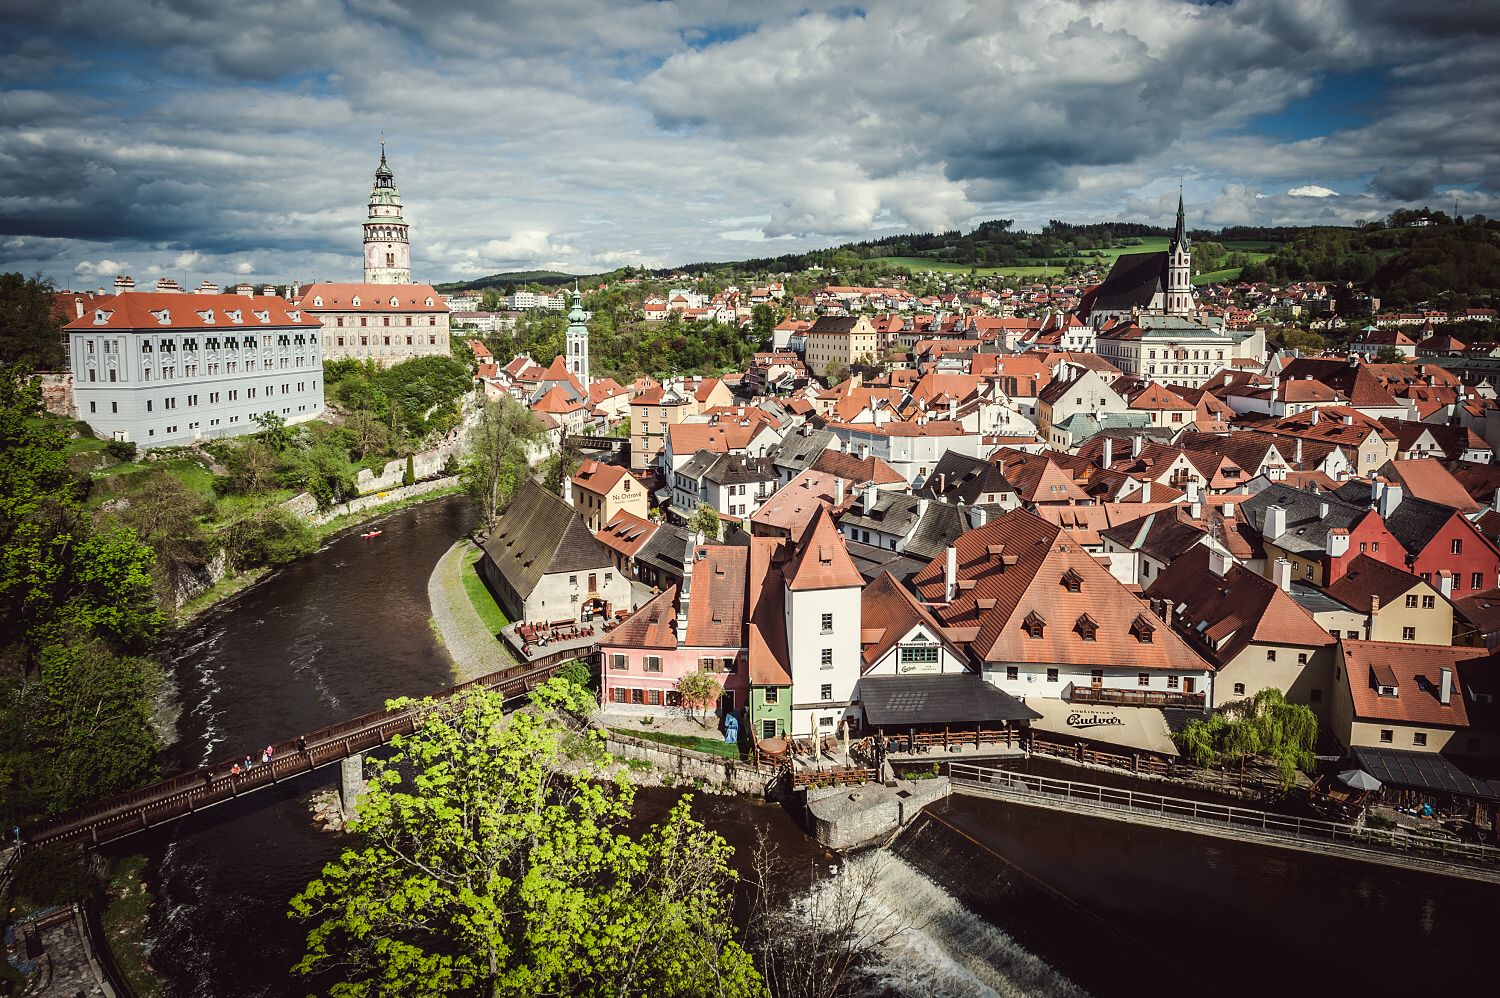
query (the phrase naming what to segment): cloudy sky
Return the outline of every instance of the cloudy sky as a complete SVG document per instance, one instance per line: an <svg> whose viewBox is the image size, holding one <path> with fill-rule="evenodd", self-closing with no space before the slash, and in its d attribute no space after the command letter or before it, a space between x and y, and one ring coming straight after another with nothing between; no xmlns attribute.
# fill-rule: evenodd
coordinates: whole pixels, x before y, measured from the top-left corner
<svg viewBox="0 0 1500 998"><path fill-rule="evenodd" d="M1411 204L1500 214L1500 3L1488 0L1258 0L1198 4L1179 0L927 0L826 5L813 0L425 0L0 0L7 56L0 60L0 269L43 273L74 289L107 285L115 273L217 280L355 279L360 269L360 225L383 130L412 228L415 276L432 282L537 267L577 271L765 255L902 231L962 227L1000 216L1034 229L1049 219L1169 221L1181 179L1194 225L1349 222Z"/></svg>

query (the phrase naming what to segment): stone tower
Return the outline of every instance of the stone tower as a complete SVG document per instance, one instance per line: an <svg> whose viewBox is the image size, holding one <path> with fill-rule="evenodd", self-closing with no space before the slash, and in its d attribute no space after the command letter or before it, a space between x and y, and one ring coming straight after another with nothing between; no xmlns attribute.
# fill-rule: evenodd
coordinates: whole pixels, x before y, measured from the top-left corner
<svg viewBox="0 0 1500 998"><path fill-rule="evenodd" d="M1192 314L1194 310L1190 268L1191 256L1190 243L1186 232L1183 200L1180 192L1176 220L1176 225L1168 251L1166 293L1166 313L1170 315L1187 316Z"/></svg>
<svg viewBox="0 0 1500 998"><path fill-rule="evenodd" d="M568 316L569 324L566 331L565 345L566 365L567 370L576 377L582 386L587 389L589 382L589 330L587 324L588 314L582 309L582 297L575 281L572 306Z"/></svg>
<svg viewBox="0 0 1500 998"><path fill-rule="evenodd" d="M381 154L369 200L367 219L364 224L364 282L368 284L412 284L409 247L409 227L402 215L402 202L386 159L384 144L382 139Z"/></svg>

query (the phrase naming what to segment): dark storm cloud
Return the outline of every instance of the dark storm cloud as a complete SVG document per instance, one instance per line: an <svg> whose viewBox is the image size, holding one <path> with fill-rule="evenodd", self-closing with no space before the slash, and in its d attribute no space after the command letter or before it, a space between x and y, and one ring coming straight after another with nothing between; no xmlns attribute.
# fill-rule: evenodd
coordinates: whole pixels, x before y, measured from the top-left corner
<svg viewBox="0 0 1500 998"><path fill-rule="evenodd" d="M997 215L1027 222L1136 213L1152 218L1182 175L1206 219L1330 221L1460 190L1469 210L1496 211L1500 181L1500 4L1255 0L1207 6L1176 0L1068 0L829 3L619 0L450 0L422 5L391 0L201 0L0 2L0 16L14 53L0 65L0 266L91 276L125 260L136 267L198 266L211 278L250 272L351 277L358 267L358 226L382 128L410 209L417 269L434 280L526 266L593 267L761 254L879 232L954 226ZM1297 142L1258 132L1257 118L1294 112L1326 76L1374 70L1383 87L1347 128L1305 119ZM1288 196L1317 187L1345 197Z"/></svg>

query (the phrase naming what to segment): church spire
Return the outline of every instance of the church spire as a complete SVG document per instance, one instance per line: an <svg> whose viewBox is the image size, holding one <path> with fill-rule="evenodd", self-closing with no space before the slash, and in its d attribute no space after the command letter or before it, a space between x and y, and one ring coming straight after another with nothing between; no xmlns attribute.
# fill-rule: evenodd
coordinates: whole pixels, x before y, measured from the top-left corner
<svg viewBox="0 0 1500 998"><path fill-rule="evenodd" d="M1188 243L1185 225L1185 215L1182 191L1180 186L1179 193L1179 202L1176 217L1176 225L1173 237L1173 245L1184 245Z"/></svg>

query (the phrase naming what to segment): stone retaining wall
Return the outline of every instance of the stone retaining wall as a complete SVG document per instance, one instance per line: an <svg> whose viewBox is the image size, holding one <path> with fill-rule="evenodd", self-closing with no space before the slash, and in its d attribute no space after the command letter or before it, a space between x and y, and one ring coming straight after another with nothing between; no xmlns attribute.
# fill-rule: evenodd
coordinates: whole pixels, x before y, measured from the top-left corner
<svg viewBox="0 0 1500 998"><path fill-rule="evenodd" d="M910 823L926 805L949 796L951 786L946 776L920 780L895 780L889 785L876 783L810 789L806 791L806 810L810 829L820 843L831 849L844 850L874 842Z"/></svg>
<svg viewBox="0 0 1500 998"><path fill-rule="evenodd" d="M606 747L617 758L643 760L674 774L684 781L701 780L708 784L738 793L766 795L777 776L769 770L756 771L752 766L738 761L610 732Z"/></svg>
<svg viewBox="0 0 1500 998"><path fill-rule="evenodd" d="M366 496L361 496L348 502L336 505L321 513L315 512L306 518L316 525L323 525L339 517L357 513L373 508L407 499L457 485L460 480L457 475L417 483ZM294 502L303 497L299 496L287 502Z"/></svg>

